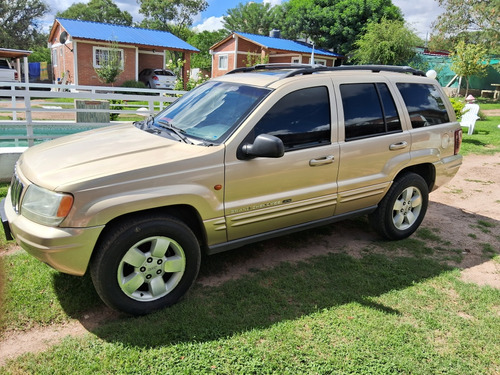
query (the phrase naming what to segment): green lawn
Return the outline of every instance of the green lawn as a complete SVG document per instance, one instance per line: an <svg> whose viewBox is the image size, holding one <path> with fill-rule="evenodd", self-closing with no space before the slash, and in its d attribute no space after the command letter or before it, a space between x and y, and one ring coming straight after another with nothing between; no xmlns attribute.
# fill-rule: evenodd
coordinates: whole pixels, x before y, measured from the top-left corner
<svg viewBox="0 0 500 375"><path fill-rule="evenodd" d="M474 132L471 136L467 134L467 129L463 127L464 131L461 150L461 154L465 155L473 153L474 154L494 154L500 152L500 128L497 126L500 125L500 117L494 117L490 116L485 120L478 120L475 125Z"/></svg>
<svg viewBox="0 0 500 375"><path fill-rule="evenodd" d="M2 374L334 374L499 374L500 367L500 290L462 282L459 270L446 266L446 260L460 261L462 252L441 239L438 232L423 228L408 240L393 242L376 241L365 249L358 249L361 257L353 257L339 249L328 255L313 257L295 264L283 263L269 270L253 270L251 274L211 287L197 284L179 304L146 317L134 318L119 315L95 327L87 326L89 333L77 338L66 337L62 342L39 354L27 354L9 362L0 370ZM75 277L58 273L23 252L1 257L0 287L6 286L0 331L13 333L78 320L85 324L89 312L107 312L106 308L98 298L88 277ZM491 153L500 151L500 117L491 118L477 122L475 135L464 135L462 153ZM204 259L200 277L223 274L235 261L249 257L267 244L263 243ZM327 227L274 240L272 246L294 249L321 241L321 236L333 229ZM499 249L490 244L484 244L483 258L499 262ZM494 233L500 224L489 220L478 219L477 228ZM344 225L365 226L366 222L359 218ZM0 198L5 196L8 187L4 184L0 186ZM0 247L6 245L0 228ZM373 248L383 248L383 256Z"/></svg>
<svg viewBox="0 0 500 375"><path fill-rule="evenodd" d="M66 338L63 342L40 354L28 354L8 363L0 372L4 374L88 374L92 373L123 374L153 373L158 374L209 373L228 374L393 373L416 374L493 374L500 371L500 346L492 344L498 342L500 329L499 307L500 291L490 288L483 288L460 281L459 272L424 258L370 255L358 259L342 254L332 254L313 258L295 265L284 263L268 271L255 271L252 275L214 287L196 286L180 304L147 317L137 318L122 317L106 323L80 338ZM6 298L7 315L4 324L9 330L22 330L77 319L85 321L84 314L91 310L103 308L87 279L59 274L24 254L8 256L5 262L9 282ZM205 267L204 274L212 272Z"/></svg>

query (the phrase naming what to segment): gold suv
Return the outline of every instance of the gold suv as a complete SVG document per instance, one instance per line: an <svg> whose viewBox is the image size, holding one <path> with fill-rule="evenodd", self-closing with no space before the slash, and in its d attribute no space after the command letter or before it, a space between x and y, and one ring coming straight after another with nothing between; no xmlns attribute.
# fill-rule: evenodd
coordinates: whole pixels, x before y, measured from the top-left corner
<svg viewBox="0 0 500 375"><path fill-rule="evenodd" d="M30 148L19 159L7 197L0 206L6 235L38 259L65 273L82 276L89 269L95 287L103 301L113 308L132 314L144 314L171 305L184 295L197 277L202 252L213 254L272 237L338 221L352 216L368 214L373 228L386 239L402 239L412 234L423 220L428 204L428 193L450 180L463 162L459 152L462 133L450 103L437 82L418 71L407 67L363 66L329 68L306 65L259 65L254 67L238 69L204 84L189 92L158 115L138 123L114 126L68 136Z"/></svg>

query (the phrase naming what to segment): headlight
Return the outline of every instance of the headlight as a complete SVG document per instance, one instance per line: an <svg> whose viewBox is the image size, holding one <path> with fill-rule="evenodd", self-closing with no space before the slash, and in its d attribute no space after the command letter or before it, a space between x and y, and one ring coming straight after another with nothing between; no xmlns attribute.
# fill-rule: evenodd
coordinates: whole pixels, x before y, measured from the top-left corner
<svg viewBox="0 0 500 375"><path fill-rule="evenodd" d="M39 224L51 226L56 226L61 223L68 214L73 204L73 196L68 194L54 192L37 186L32 184L28 188L24 196L21 207L21 214L27 218Z"/></svg>

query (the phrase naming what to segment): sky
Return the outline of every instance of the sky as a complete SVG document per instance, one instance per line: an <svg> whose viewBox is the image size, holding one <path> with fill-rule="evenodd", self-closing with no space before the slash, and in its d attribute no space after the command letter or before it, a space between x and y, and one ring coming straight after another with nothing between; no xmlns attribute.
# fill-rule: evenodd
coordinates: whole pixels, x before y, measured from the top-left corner
<svg viewBox="0 0 500 375"><path fill-rule="evenodd" d="M401 8L404 15L405 19L424 41L431 30L431 24L442 11L438 5L437 0L392 0L393 4ZM222 18L226 13L227 9L235 8L239 3L246 3L250 0L208 0L209 6L205 11L195 17L194 27L199 31L208 30L217 30L222 28ZM48 29L52 25L55 14L59 11L63 11L69 7L72 3L79 2L87 3L90 0L61 1L59 0L45 0L51 9L51 11L44 21L44 23ZM113 0L122 11L127 11L132 15L135 22L139 22L143 16L138 12L139 6L136 0ZM287 0L252 0L261 4L262 2L274 5L280 4Z"/></svg>

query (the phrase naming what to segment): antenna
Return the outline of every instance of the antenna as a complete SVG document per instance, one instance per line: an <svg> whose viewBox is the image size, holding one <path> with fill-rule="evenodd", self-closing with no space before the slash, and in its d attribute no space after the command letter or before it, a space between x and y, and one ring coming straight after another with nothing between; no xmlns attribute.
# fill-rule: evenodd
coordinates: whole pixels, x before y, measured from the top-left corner
<svg viewBox="0 0 500 375"><path fill-rule="evenodd" d="M59 42L67 47L72 53L73 51L73 49L72 49L68 46L65 44L68 38L68 33L66 31L62 31L59 38Z"/></svg>
<svg viewBox="0 0 500 375"><path fill-rule="evenodd" d="M62 31L60 35L59 40L61 44L65 44L65 41L66 43L68 37L68 33L66 31Z"/></svg>

